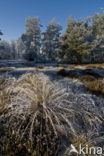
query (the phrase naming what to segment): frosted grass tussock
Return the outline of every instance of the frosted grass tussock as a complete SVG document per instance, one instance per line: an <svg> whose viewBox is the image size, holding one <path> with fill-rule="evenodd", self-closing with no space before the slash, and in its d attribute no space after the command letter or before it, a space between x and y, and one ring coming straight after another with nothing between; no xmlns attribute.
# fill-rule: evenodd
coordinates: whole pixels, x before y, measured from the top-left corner
<svg viewBox="0 0 104 156"><path fill-rule="evenodd" d="M65 135L65 139L67 135L67 140L71 140L68 136L75 135L75 132L71 123L67 118L67 116L66 112L72 111L65 108L66 103L68 103L68 95L67 88L62 87L57 83L52 83L49 79L48 77L41 73L39 74L29 74L31 73L24 75L17 80L15 78L12 85L6 88L6 90L5 95L9 97L9 100L7 100L6 109L2 115L2 119L4 122L5 131L5 135L8 135L3 138L2 137L3 143L7 143L5 149L3 146L3 151L7 151L11 149L12 150L11 148L15 149L15 152L21 149L22 151L25 147L27 152L39 151L39 153L43 153L47 152L49 156L53 154L51 153L56 153L60 150L63 143L62 142L61 136Z"/></svg>
<svg viewBox="0 0 104 156"><path fill-rule="evenodd" d="M1 138L4 147L0 146L0 147L4 153L10 151L14 152L14 154L18 154L18 152L24 152L30 154L36 152L42 153L42 156L45 154L49 155L58 154L60 150L63 150L65 146L68 146L72 141L72 137L76 137L80 133L90 133L99 132L102 125L102 121L103 121L101 112L97 106L92 95L88 93L86 93L85 89L80 81L74 80L54 82L51 82L47 76L41 73L37 74L32 74L28 73L20 77L18 80L14 79L11 85L2 91L6 97L8 97L6 102L5 100L5 111L3 111L2 115L0 120L2 121L5 131L5 135Z"/></svg>
<svg viewBox="0 0 104 156"><path fill-rule="evenodd" d="M40 74L34 74L36 75L28 74L23 76L18 80L17 80L11 88L11 85L8 89L8 90L11 94L11 104L10 102L7 109L9 110L9 115L13 117L16 116L16 118L20 116L23 117L33 114L35 121L37 114L42 113L40 112L44 113L45 117L50 120L51 123L56 133L57 133L55 129L56 129L52 119L53 117L54 122L55 122L60 125L59 117L60 115L62 119L64 113L61 109L65 107L65 103L68 103L67 99L68 95L68 93L66 90L66 88L61 88L57 86L59 85L55 83L55 84L50 81L46 75L45 77L42 73ZM59 110L60 106L62 108ZM7 115L8 117L8 114L6 114ZM67 120L66 121L67 123Z"/></svg>

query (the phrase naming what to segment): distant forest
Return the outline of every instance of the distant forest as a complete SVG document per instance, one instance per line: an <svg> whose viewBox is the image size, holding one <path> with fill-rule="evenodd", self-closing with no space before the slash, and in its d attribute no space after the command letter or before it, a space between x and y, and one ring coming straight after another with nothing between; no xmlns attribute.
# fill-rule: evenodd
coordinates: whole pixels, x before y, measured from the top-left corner
<svg viewBox="0 0 104 156"><path fill-rule="evenodd" d="M66 32L62 33L62 26L55 20L57 19L52 19L48 26L46 28L45 32L42 32L42 26L41 22L38 17L28 18L26 20L26 30L17 41L11 41L11 43L6 42L8 41L0 40L0 59L25 60L29 61L33 61L39 63L43 62L43 63L47 62L76 63L100 63L104 62L104 12L103 8L101 13L96 13L92 16L91 17L87 17L85 20L81 19L78 20L74 19L71 15L68 21L67 26L65 31ZM0 35L4 35L1 29L0 34Z"/></svg>

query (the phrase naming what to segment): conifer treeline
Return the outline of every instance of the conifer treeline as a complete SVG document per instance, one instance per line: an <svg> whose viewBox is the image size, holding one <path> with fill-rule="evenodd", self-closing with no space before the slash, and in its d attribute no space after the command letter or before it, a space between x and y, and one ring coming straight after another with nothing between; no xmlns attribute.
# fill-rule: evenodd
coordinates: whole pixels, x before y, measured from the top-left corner
<svg viewBox="0 0 104 156"><path fill-rule="evenodd" d="M86 20L81 20L83 19L78 20L74 19L71 15L68 21L67 26L65 32L61 34L62 26L54 19L52 20L46 28L45 32L41 32L42 25L38 17L31 18L27 18L26 21L26 32L23 34L21 36L17 41L13 41L10 43L6 43L8 42L0 40L0 58L20 59L25 59L30 61L43 62L55 62L76 63L87 63L104 62L104 13L102 10L102 13L97 13L93 16L91 17L87 17ZM2 35L2 33L0 30L0 35Z"/></svg>

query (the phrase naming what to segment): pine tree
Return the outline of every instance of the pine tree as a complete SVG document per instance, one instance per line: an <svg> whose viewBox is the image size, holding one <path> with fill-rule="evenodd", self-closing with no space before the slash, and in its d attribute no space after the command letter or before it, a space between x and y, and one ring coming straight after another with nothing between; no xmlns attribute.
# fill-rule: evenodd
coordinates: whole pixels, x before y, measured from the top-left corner
<svg viewBox="0 0 104 156"><path fill-rule="evenodd" d="M86 21L80 20L77 21L71 16L69 20L68 19L68 23L67 28L65 32L62 36L62 41L63 39L62 46L63 48L62 55L65 60L72 63L78 62L81 63L83 57L92 50L94 46L93 41L94 39L93 38L92 31L89 26L88 24L89 20L88 18Z"/></svg>
<svg viewBox="0 0 104 156"><path fill-rule="evenodd" d="M104 39L104 11L103 9L101 14L99 13L95 13L95 14L92 18L92 24L93 34L100 38Z"/></svg>
<svg viewBox="0 0 104 156"><path fill-rule="evenodd" d="M17 41L16 47L18 56L18 58L21 58L21 60L26 52L26 47L24 43L20 37Z"/></svg>
<svg viewBox="0 0 104 156"><path fill-rule="evenodd" d="M54 18L49 24L47 27L46 31L43 33L43 40L42 38L43 43L42 52L45 57L48 61L53 61L53 62L57 60L58 60L58 56L60 55L61 47L60 30L61 32L62 28L59 23L58 24Z"/></svg>
<svg viewBox="0 0 104 156"><path fill-rule="evenodd" d="M39 17L35 17L33 18L27 18L26 21L26 33L21 36L22 40L26 47L27 57L31 57L27 59L33 60L40 54L41 40L41 28L42 26L39 19L37 18Z"/></svg>
<svg viewBox="0 0 104 156"><path fill-rule="evenodd" d="M95 13L94 17L93 15L91 19L92 20L91 23L92 23L91 27L93 35L95 39L94 41L95 47L91 53L89 57L90 57L92 62L95 63L99 63L97 62L101 63L104 62L104 11L103 9L101 14L99 13Z"/></svg>

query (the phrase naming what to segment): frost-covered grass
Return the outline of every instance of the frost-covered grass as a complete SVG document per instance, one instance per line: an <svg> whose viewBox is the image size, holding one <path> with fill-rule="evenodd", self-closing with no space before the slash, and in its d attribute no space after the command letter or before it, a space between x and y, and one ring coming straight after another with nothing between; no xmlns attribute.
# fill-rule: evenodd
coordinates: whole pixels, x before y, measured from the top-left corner
<svg viewBox="0 0 104 156"><path fill-rule="evenodd" d="M41 73L35 74L28 73L22 76L18 79L9 79L6 86L1 89L0 94L0 98L2 106L0 116L0 121L2 129L0 136L0 148L1 154L8 155L8 153L11 155L19 155L20 151L24 156L24 154L36 156L50 156L57 155L61 156L65 155L64 152L70 144L75 142L76 139L84 134L88 135L89 134L99 137L103 126L103 117L104 99L95 96L87 92L83 84L79 80L75 79L66 79L52 82L47 76ZM95 144L97 143L95 140ZM92 138L95 139L95 137Z"/></svg>
<svg viewBox="0 0 104 156"><path fill-rule="evenodd" d="M98 63L94 64L90 64L84 65L88 68L99 68L97 69L101 68L104 68L104 63L98 64L100 63L96 64Z"/></svg>
<svg viewBox="0 0 104 156"><path fill-rule="evenodd" d="M69 65L69 68L71 66L72 69L86 69L89 68L87 69L91 68L89 69L98 68L96 69L104 68L104 63L99 64L101 63L96 63L94 64L82 64L78 65L77 63L77 65L73 64L73 65Z"/></svg>

